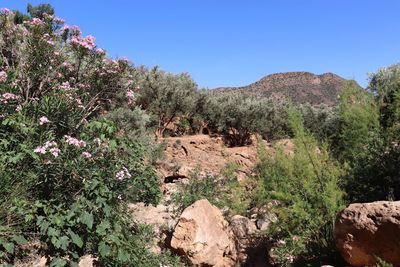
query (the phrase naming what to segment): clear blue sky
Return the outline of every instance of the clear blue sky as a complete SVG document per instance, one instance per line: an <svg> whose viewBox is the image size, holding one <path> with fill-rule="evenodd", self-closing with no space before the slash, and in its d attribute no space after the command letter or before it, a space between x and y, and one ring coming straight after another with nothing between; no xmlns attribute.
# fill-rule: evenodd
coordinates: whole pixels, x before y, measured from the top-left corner
<svg viewBox="0 0 400 267"><path fill-rule="evenodd" d="M316 73L333 72L349 79L355 79L364 87L367 82L367 73L399 61L400 57L400 1L396 0L258 0L140 0L52 0L46 1L0 0L0 7L25 10L27 4L50 3L55 7L57 15L67 20L67 24L80 26L85 35L91 34L95 36L100 47L105 48L111 56L126 56L136 65L143 64L147 66L159 65L162 69L175 73L188 71L200 86L211 88L222 86L237 86L249 84L270 73L292 71L308 71Z"/></svg>

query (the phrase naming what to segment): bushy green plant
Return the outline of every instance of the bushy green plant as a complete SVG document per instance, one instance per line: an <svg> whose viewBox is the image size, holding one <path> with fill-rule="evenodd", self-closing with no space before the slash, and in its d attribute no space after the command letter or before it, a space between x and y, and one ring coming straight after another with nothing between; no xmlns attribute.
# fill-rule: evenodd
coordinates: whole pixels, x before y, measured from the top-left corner
<svg viewBox="0 0 400 267"><path fill-rule="evenodd" d="M176 211L180 212L198 200L202 199L206 199L210 201L213 205L218 205L218 187L216 178L212 175L208 175L204 177L200 177L199 171L201 170L197 169L191 173L189 183L185 184L181 190L174 194L172 201L176 206Z"/></svg>
<svg viewBox="0 0 400 267"><path fill-rule="evenodd" d="M288 114L295 136L294 141L295 147L293 154L284 152L279 146L273 156L267 154L261 150L260 155L260 162L257 168L259 188L254 190L254 194L258 194L253 199L257 201L259 205L264 206L275 199L280 203L269 211L277 213L279 221L270 231L277 239L281 240L272 253L281 266L287 266L296 261L307 260L309 255L317 255L321 256L332 248L332 236L333 224L336 214L343 206L342 198L344 192L339 188L340 178L344 173L339 164L332 158L326 145L318 143L313 136L304 129L300 115L290 108Z"/></svg>
<svg viewBox="0 0 400 267"><path fill-rule="evenodd" d="M162 136L169 125L176 119L180 117L184 117L190 113L194 104L195 95L197 86L187 73L175 75L161 71L156 67L151 70L141 69L141 78L139 83L140 91L137 97L137 104L155 116L156 134Z"/></svg>
<svg viewBox="0 0 400 267"><path fill-rule="evenodd" d="M299 112L301 113L304 123L304 127L311 133L320 141L333 139L339 128L339 117L337 108L323 105L317 106L313 106L309 104L299 105Z"/></svg>
<svg viewBox="0 0 400 267"><path fill-rule="evenodd" d="M16 24L14 18L16 14L7 10L0 13L0 115L0 254L0 264L13 263L16 258L23 256L21 245L35 240L40 242L42 252L49 260L51 266L76 266L81 255L90 254L98 257L103 266L157 266L161 264L176 263L176 259L167 255L155 256L147 249L151 238L142 227L131 223L126 207L128 201L139 201L148 204L157 204L160 198L159 182L151 165L144 160L151 154L144 139L134 137L143 136L148 118L135 104L133 75L135 71L126 60L114 60L107 57L102 49L96 47L93 36L83 37L78 27L61 27L64 21L46 12L47 6L29 7L32 17L23 24Z"/></svg>
<svg viewBox="0 0 400 267"><path fill-rule="evenodd" d="M380 200L398 200L400 196L400 178L398 169L400 156L398 127L399 123L399 96L400 73L398 65L394 65L380 70L370 75L370 83L367 90L373 94L350 91L341 97L341 121L339 142L339 154L342 160L348 160L350 167L346 181L346 190L351 201L357 201L366 202Z"/></svg>

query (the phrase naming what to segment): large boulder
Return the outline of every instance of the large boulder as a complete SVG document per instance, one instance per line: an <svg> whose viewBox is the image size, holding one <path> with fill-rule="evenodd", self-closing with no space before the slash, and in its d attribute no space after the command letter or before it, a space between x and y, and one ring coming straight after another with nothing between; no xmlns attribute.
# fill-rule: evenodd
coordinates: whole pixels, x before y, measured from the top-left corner
<svg viewBox="0 0 400 267"><path fill-rule="evenodd" d="M354 266L372 266L376 264L377 257L396 266L400 266L400 201L393 202L387 201L380 201L378 202L359 204L352 204L348 207L338 214L335 225L334 234L337 249L339 250L345 260L350 264Z"/></svg>
<svg viewBox="0 0 400 267"><path fill-rule="evenodd" d="M229 266L234 266L237 258L234 240L228 223L224 218L220 210L214 206L210 204L208 200L203 199L196 202L184 210L175 228L171 242L171 247L190 261L193 266L214 266L218 267Z"/></svg>

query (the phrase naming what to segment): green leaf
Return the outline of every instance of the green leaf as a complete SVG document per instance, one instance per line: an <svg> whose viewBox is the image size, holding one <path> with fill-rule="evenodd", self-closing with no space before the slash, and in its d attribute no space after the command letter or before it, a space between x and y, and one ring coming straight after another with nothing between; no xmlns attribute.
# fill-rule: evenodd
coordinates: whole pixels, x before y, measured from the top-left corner
<svg viewBox="0 0 400 267"><path fill-rule="evenodd" d="M60 248L64 250L67 250L68 246L70 242L68 237L66 236L62 236L55 241L57 242L54 242L54 244L56 248Z"/></svg>
<svg viewBox="0 0 400 267"><path fill-rule="evenodd" d="M70 229L68 229L68 232L71 238L72 242L78 246L80 248L82 248L83 244L83 242L80 236L76 234Z"/></svg>
<svg viewBox="0 0 400 267"><path fill-rule="evenodd" d="M20 235L14 235L12 239L19 245L23 245L27 243L28 241L26 240L24 236Z"/></svg>
<svg viewBox="0 0 400 267"><path fill-rule="evenodd" d="M130 254L126 251L122 249L118 249L118 260L124 262L128 261L130 258Z"/></svg>
<svg viewBox="0 0 400 267"><path fill-rule="evenodd" d="M85 211L81 214L80 219L81 223L86 224L89 229L92 229L93 225L93 216L92 214Z"/></svg>
<svg viewBox="0 0 400 267"><path fill-rule="evenodd" d="M96 228L96 233L100 235L104 235L106 234L106 230L110 228L110 224L109 221L105 220L106 221L102 221Z"/></svg>
<svg viewBox="0 0 400 267"><path fill-rule="evenodd" d="M47 235L50 236L58 236L59 234L59 233L55 228L51 227L49 229L48 227Z"/></svg>
<svg viewBox="0 0 400 267"><path fill-rule="evenodd" d="M99 247L98 247L100 255L103 257L107 257L111 252L111 247L104 242L103 241L99 243Z"/></svg>
<svg viewBox="0 0 400 267"><path fill-rule="evenodd" d="M55 258L51 261L50 266L51 267L62 267L67 265L67 261L64 259L60 258L56 257L58 258Z"/></svg>
<svg viewBox="0 0 400 267"><path fill-rule="evenodd" d="M3 243L3 246L8 253L12 254L14 251L14 243Z"/></svg>

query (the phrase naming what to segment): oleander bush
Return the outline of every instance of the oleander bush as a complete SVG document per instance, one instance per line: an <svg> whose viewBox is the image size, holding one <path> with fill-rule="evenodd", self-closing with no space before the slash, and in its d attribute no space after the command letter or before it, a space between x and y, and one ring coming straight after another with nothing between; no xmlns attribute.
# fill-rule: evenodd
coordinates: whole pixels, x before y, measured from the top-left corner
<svg viewBox="0 0 400 267"><path fill-rule="evenodd" d="M144 137L149 118L135 103L135 70L126 59L113 60L106 56L105 51L95 45L95 38L91 36L82 36L79 28L66 25L63 20L55 17L49 6L28 7L30 16L24 14L24 19L15 18L22 14L3 9L0 14L0 222L0 264L12 264L16 259L24 256L23 246L30 242L39 241L41 253L48 258L51 266L76 266L81 256L91 254L99 258L100 263L105 266L155 266L166 263L177 264L176 258L166 255L155 256L147 249L152 236L142 226L132 224L126 209L127 201L157 204L161 195L157 178L152 165L146 164L144 160L151 152Z"/></svg>

